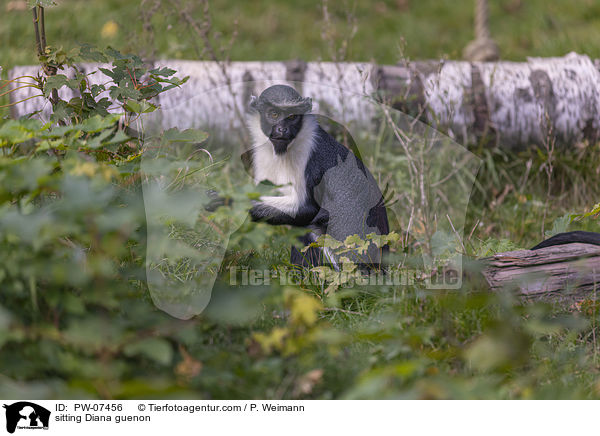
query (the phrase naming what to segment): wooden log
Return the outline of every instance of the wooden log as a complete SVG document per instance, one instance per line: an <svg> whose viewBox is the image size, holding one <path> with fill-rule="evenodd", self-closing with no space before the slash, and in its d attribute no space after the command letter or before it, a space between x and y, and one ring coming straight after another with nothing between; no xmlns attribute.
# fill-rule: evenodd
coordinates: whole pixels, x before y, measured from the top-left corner
<svg viewBox="0 0 600 436"><path fill-rule="evenodd" d="M160 114L154 113L150 122L167 127L187 128L208 125L212 128L227 130L240 125L239 114L247 105L250 93L260 93L267 84L289 82L305 95L313 98L317 112L335 119L342 124L370 125L377 116L373 105L363 104L355 96L379 99L446 132L457 141L465 145L485 138L509 149L547 141L550 129L560 144L574 144L584 140L595 141L600 140L600 61L574 53L559 58L530 58L525 62L420 61L389 66L364 63L290 62L232 62L225 64L213 62L169 60L152 62L152 66L168 66L178 71L179 76L190 76L190 81L180 89L175 89L159 96L157 103L164 109ZM14 117L45 108L43 99L32 99L14 108ZM40 67L16 67L9 72L9 78L38 73ZM19 101L35 92L28 87L11 94L11 101ZM92 76L97 83L109 80L101 72ZM96 68L89 64L82 67L87 74Z"/></svg>
<svg viewBox="0 0 600 436"><path fill-rule="evenodd" d="M507 290L517 290L521 295L534 298L547 297L571 298L587 296L600 290L600 246L580 243L568 244L548 247L537 250L521 250L498 253L481 261L485 264L482 273L492 291Z"/></svg>

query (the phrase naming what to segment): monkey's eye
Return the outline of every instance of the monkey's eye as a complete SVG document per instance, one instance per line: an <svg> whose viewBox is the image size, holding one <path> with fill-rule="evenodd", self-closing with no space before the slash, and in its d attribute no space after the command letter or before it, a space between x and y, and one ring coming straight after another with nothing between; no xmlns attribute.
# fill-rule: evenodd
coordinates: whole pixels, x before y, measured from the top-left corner
<svg viewBox="0 0 600 436"><path fill-rule="evenodd" d="M287 119L288 120L293 121L291 120L295 120L297 117L297 115L296 114L292 114L288 116Z"/></svg>
<svg viewBox="0 0 600 436"><path fill-rule="evenodd" d="M280 114L278 112L274 111L269 111L268 116L273 119L275 120L278 119Z"/></svg>

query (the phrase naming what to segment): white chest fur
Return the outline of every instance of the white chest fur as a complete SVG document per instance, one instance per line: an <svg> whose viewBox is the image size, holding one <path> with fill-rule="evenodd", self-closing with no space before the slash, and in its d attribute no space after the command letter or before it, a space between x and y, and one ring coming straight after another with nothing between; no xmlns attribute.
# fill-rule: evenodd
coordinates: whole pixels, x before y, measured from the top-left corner
<svg viewBox="0 0 600 436"><path fill-rule="evenodd" d="M294 140L289 144L286 152L280 156L276 154L270 141L260 128L260 120L257 115L250 121L249 126L253 141L253 160L254 180L257 184L265 179L279 186L280 196L261 196L261 202L268 206L274 207L289 215L294 216L306 198L305 168L314 144L314 135L317 127L316 120L310 115L304 115L303 126Z"/></svg>

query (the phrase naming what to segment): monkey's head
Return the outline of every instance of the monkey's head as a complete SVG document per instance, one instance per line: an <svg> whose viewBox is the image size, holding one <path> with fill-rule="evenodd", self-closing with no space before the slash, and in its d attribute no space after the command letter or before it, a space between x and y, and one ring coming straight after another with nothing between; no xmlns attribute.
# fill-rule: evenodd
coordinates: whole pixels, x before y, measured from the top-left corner
<svg viewBox="0 0 600 436"><path fill-rule="evenodd" d="M312 98L303 98L296 90L289 86L283 85L275 85L264 90L258 98L253 95L249 106L260 114L260 120L261 130L269 139L273 145L276 154L282 154L286 152L288 146L295 138L302 126L303 116L312 109Z"/></svg>

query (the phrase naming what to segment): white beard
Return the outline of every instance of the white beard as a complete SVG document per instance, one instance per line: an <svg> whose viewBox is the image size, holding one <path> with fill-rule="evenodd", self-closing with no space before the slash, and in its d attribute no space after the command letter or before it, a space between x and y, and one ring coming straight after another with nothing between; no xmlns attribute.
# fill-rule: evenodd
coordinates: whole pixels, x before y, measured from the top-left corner
<svg viewBox="0 0 600 436"><path fill-rule="evenodd" d="M316 132L317 123L313 115L304 115L302 126L295 139L289 144L285 153L277 155L272 144L260 127L260 117L257 113L249 120L248 125L253 141L252 149L253 157L254 182L258 184L265 179L276 185L283 185L279 188L280 196L264 196L260 198L260 202L267 206L273 207L291 216L295 216L299 209L306 199L306 190L305 169L314 145L314 136Z"/></svg>

